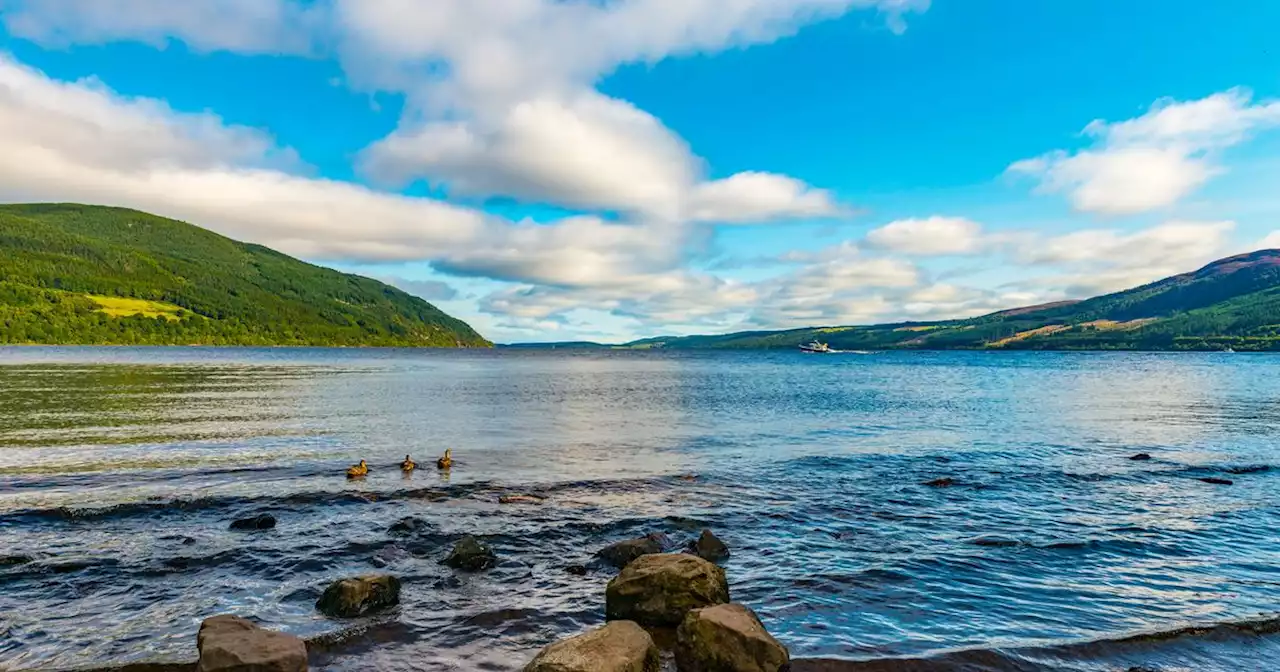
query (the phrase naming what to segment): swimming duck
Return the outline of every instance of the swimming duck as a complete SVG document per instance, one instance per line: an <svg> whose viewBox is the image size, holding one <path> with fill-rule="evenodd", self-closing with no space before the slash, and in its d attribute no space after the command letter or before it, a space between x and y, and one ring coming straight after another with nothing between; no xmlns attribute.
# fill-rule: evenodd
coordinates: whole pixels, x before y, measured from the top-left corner
<svg viewBox="0 0 1280 672"><path fill-rule="evenodd" d="M361 460L358 464L348 468L346 474L348 478L355 478L365 476L369 471L365 460Z"/></svg>
<svg viewBox="0 0 1280 672"><path fill-rule="evenodd" d="M443 456L437 460L437 468L441 470L447 470L452 467L451 449L446 449L446 450Z"/></svg>
<svg viewBox="0 0 1280 672"><path fill-rule="evenodd" d="M417 466L415 462L411 459L410 455L407 454L404 460L400 466L401 470L405 472L413 471Z"/></svg>

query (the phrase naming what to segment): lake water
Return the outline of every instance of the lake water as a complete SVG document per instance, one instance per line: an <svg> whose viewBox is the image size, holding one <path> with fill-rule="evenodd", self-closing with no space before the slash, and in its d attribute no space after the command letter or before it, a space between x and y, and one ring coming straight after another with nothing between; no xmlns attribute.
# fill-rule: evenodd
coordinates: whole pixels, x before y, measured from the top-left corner
<svg viewBox="0 0 1280 672"><path fill-rule="evenodd" d="M795 656L871 661L902 657L930 658L917 669L1068 670L1224 670L1275 669L1280 649L1280 356L1241 354L907 353L811 355L789 352L432 351L287 349L0 348L0 556L13 556L0 569L0 669L70 668L131 661L192 659L199 620L230 611L315 640L318 670L518 670L543 644L601 623L607 570L591 564L593 552L610 542L660 530L681 543L709 526L733 548L726 565L734 599L752 606ZM401 607L376 618L339 622L316 615L313 602L334 577L390 571L405 581ZM454 539L469 532L490 542L502 560L488 572L461 575L439 564ZM457 462L446 476L429 467L404 478L394 465L408 452L426 466L448 446ZM276 529L248 534L227 530L232 519L262 512L277 516ZM406 515L428 520L431 530L410 540L388 536L386 529ZM344 479L344 466L364 458L373 470L359 483ZM545 496L542 505L501 505L500 494ZM955 479L951 488L922 485L943 476ZM592 565L586 577L564 571L578 563Z"/></svg>

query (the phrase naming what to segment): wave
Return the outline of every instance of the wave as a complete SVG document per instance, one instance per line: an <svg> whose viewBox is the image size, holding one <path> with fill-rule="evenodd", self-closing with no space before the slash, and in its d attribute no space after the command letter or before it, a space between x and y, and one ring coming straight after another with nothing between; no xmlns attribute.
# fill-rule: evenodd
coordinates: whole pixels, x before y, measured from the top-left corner
<svg viewBox="0 0 1280 672"><path fill-rule="evenodd" d="M1194 670L1201 672L1274 669L1275 660L1280 660L1280 615L1205 625L1190 625L1162 631L1143 632L1115 637L1042 646L957 650L919 658L879 658L863 660L801 659L793 661L792 672L1095 672L1103 670L1128 670L1132 672L1153 672L1161 670Z"/></svg>

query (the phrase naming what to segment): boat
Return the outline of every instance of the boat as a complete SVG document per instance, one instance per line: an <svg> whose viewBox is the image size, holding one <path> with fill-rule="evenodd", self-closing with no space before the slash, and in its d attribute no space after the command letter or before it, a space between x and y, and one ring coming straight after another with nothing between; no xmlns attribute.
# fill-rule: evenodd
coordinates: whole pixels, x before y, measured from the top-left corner
<svg viewBox="0 0 1280 672"><path fill-rule="evenodd" d="M829 353L834 352L829 346L828 344L819 342L815 340L807 344L801 344L799 347L802 352L811 353Z"/></svg>
<svg viewBox="0 0 1280 672"><path fill-rule="evenodd" d="M1221 352L1226 353L1235 353L1234 349L1229 346L1227 346L1223 348Z"/></svg>

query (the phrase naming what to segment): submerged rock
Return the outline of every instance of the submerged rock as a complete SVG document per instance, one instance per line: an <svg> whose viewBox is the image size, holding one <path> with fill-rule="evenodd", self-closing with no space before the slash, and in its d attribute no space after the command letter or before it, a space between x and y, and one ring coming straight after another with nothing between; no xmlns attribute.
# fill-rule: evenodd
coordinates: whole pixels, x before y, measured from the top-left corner
<svg viewBox="0 0 1280 672"><path fill-rule="evenodd" d="M30 563L34 561L33 557L26 555L0 555L0 567L11 566Z"/></svg>
<svg viewBox="0 0 1280 672"><path fill-rule="evenodd" d="M942 477L922 483L924 485L930 487L949 487L955 484L955 479L948 477Z"/></svg>
<svg viewBox="0 0 1280 672"><path fill-rule="evenodd" d="M1144 461L1151 460L1152 456L1147 453L1139 453L1127 458L1134 461Z"/></svg>
<svg viewBox="0 0 1280 672"><path fill-rule="evenodd" d="M660 533L652 533L642 537L623 541L612 544L598 551L596 555L607 564L620 569L642 555L662 553L669 546L669 541L666 536Z"/></svg>
<svg viewBox="0 0 1280 672"><path fill-rule="evenodd" d="M728 547L708 529L704 529L698 539L689 545L689 551L702 559L714 562L728 557L730 552Z"/></svg>
<svg viewBox="0 0 1280 672"><path fill-rule="evenodd" d="M263 629L246 619L230 615L221 615L206 619L202 622L197 639L199 658L196 668L197 672L303 672L307 670L307 649L302 639L286 633Z"/></svg>
<svg viewBox="0 0 1280 672"><path fill-rule="evenodd" d="M619 575L608 583L606 591L606 616L608 620L633 620L642 625L673 627L678 626L690 610L729 602L729 590L724 570L716 565L693 555L683 554L648 554L640 557L626 566Z"/></svg>
<svg viewBox="0 0 1280 672"><path fill-rule="evenodd" d="M629 621L615 621L583 634L548 645L524 668L524 672L658 672L660 668L660 654L651 636L636 623Z"/></svg>
<svg viewBox="0 0 1280 672"><path fill-rule="evenodd" d="M389 575L367 575L358 577L341 579L329 585L316 603L317 610L329 616L349 618L363 615L370 612L398 604L401 585L396 577Z"/></svg>
<svg viewBox="0 0 1280 672"><path fill-rule="evenodd" d="M588 567L581 565L571 565L565 568L565 570L567 573L578 576L585 576L588 572Z"/></svg>
<svg viewBox="0 0 1280 672"><path fill-rule="evenodd" d="M544 498L533 495L523 494L516 494L514 495L504 495L499 497L499 504L543 504Z"/></svg>
<svg viewBox="0 0 1280 672"><path fill-rule="evenodd" d="M449 556L442 563L448 566L466 571L480 571L493 565L496 561L496 556L490 548L480 542L472 536L468 535L457 542Z"/></svg>
<svg viewBox="0 0 1280 672"><path fill-rule="evenodd" d="M1022 544L1019 540L997 535L984 535L969 539L968 543L979 546L988 547L1014 547Z"/></svg>
<svg viewBox="0 0 1280 672"><path fill-rule="evenodd" d="M276 525L276 519L271 514L263 514L235 520L230 524L230 530L236 530L247 531L273 529Z"/></svg>
<svg viewBox="0 0 1280 672"><path fill-rule="evenodd" d="M416 517L405 517L390 526L387 531L388 534L394 536L405 536L414 534L425 531L431 526L425 521Z"/></svg>
<svg viewBox="0 0 1280 672"><path fill-rule="evenodd" d="M1197 479L1206 483L1220 485L1232 485L1235 483L1231 480L1222 478L1214 477L1205 477Z"/></svg>
<svg viewBox="0 0 1280 672"><path fill-rule="evenodd" d="M724 604L690 611L678 628L675 655L680 672L777 672L788 669L790 661L788 649L767 632L753 611L741 604Z"/></svg>

